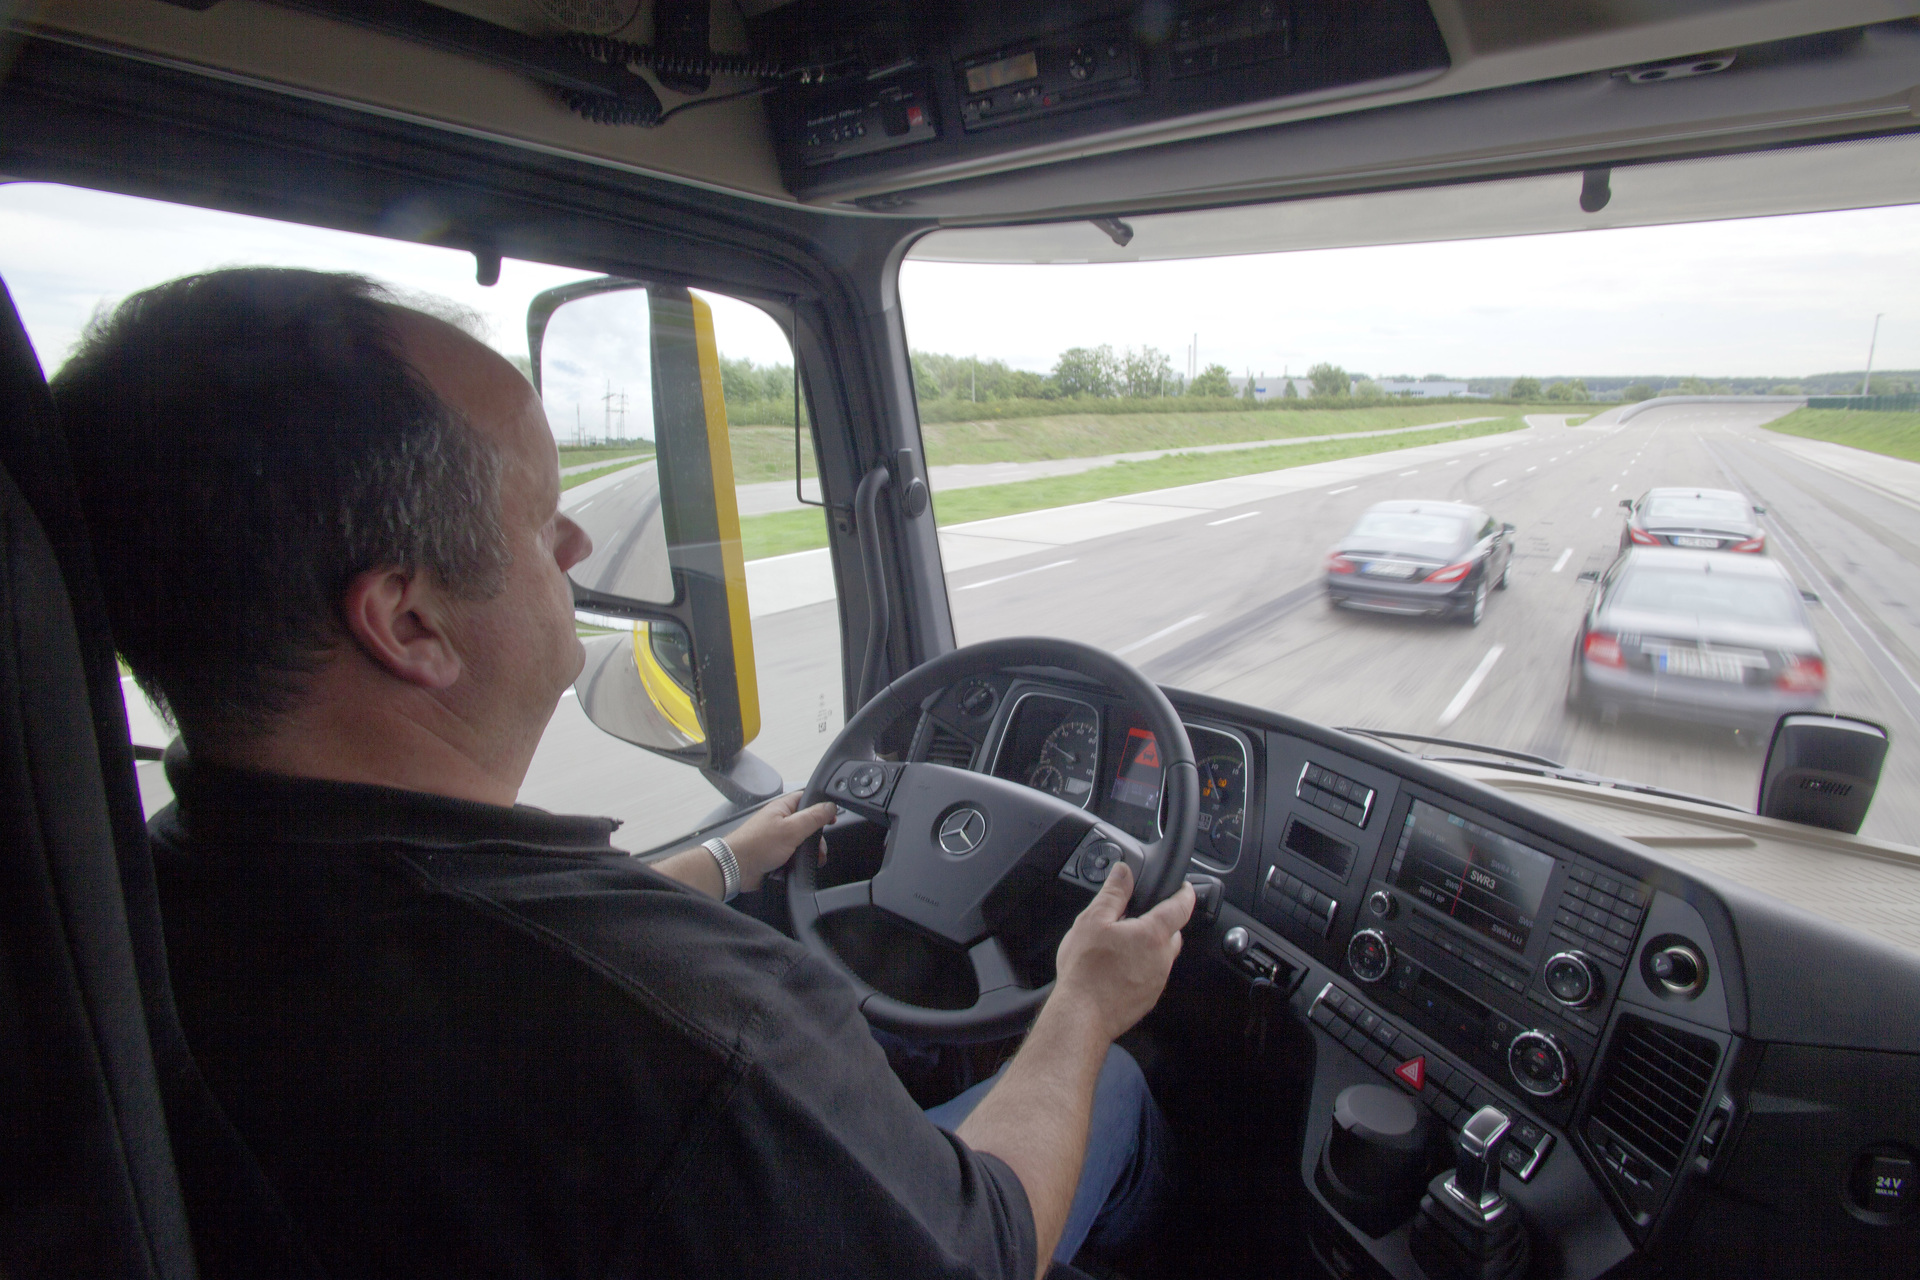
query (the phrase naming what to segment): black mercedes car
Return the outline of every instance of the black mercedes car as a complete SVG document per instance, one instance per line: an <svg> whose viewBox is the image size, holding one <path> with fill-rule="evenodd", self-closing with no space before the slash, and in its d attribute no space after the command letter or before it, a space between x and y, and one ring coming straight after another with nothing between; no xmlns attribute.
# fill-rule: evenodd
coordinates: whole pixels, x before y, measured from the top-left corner
<svg viewBox="0 0 1920 1280"><path fill-rule="evenodd" d="M1394 500L1371 505L1329 554L1325 570L1328 595L1331 605L1400 614L1449 615L1473 627L1483 618L1489 589L1508 587L1514 527L1494 520L1486 511L1469 505L1442 501Z"/></svg>
<svg viewBox="0 0 1920 1280"><path fill-rule="evenodd" d="M1623 552L1632 546L1669 546L1697 550L1726 550L1748 553L1764 553L1766 539L1756 517L1766 509L1751 505L1743 494L1730 490L1675 487L1650 488L1640 499L1622 499L1620 505L1629 512L1619 545Z"/></svg>
<svg viewBox="0 0 1920 1280"><path fill-rule="evenodd" d="M1634 711L1735 728L1764 729L1782 715L1816 709L1824 698L1827 676L1822 648L1800 593L1778 561L1673 549L1634 547L1608 568L1575 640L1567 697L1569 705L1582 712Z"/></svg>

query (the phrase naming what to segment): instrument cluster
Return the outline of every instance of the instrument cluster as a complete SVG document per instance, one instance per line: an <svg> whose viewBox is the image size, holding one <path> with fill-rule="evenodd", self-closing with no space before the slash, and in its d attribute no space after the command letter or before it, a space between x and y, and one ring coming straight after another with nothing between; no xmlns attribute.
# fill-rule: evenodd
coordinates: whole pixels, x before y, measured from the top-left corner
<svg viewBox="0 0 1920 1280"><path fill-rule="evenodd" d="M1085 807L1142 840L1157 839L1163 830L1165 797L1159 744L1127 709L1030 688L1015 696L987 771ZM1239 737L1221 730L1190 724L1186 726L1195 753L1199 782L1199 807L1195 853L1203 861L1225 870L1238 862L1246 816L1250 764L1248 748Z"/></svg>

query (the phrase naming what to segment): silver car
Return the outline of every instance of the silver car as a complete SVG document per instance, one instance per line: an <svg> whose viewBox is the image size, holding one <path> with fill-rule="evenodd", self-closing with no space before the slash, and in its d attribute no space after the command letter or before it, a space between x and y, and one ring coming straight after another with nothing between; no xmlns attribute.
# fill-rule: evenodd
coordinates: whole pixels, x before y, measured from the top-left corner
<svg viewBox="0 0 1920 1280"><path fill-rule="evenodd" d="M1635 711L1737 728L1769 727L1783 714L1815 709L1825 696L1825 661L1802 595L1779 563L1768 558L1676 549L1636 547L1621 555L1603 575L1575 641L1567 694L1568 705L1585 712Z"/></svg>

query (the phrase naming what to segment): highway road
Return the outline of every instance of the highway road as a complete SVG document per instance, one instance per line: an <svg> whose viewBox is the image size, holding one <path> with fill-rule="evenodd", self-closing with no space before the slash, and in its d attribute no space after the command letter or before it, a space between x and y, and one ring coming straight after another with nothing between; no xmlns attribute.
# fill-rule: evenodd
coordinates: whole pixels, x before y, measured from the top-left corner
<svg viewBox="0 0 1920 1280"><path fill-rule="evenodd" d="M1912 464L1854 461L1853 477L1815 463L1848 452L1764 432L1781 406L1682 405L1570 428L1545 418L1526 431L1448 446L1366 474L1240 504L1162 511L1156 522L1055 547L1004 540L991 562L971 563L960 538L948 538L949 586L961 642L1046 631L1119 651L1160 681L1328 723L1437 734L1535 752L1581 768L1753 806L1765 746L1727 731L1632 718L1606 724L1573 717L1562 701L1572 640L1591 589L1577 574L1605 566L1616 552L1622 520L1618 499L1664 483L1743 488L1763 507L1770 551L1823 600L1813 611L1830 667L1828 706L1887 724L1895 745L1863 834L1920 846L1920 485L1885 477ZM1415 496L1475 502L1519 529L1510 590L1495 593L1481 627L1329 610L1320 587L1325 548L1371 502ZM617 842L640 851L689 830L720 798L687 769L607 737L588 723L570 694L562 699L522 791L522 801L558 810L606 813L626 821ZM754 618L764 729L752 748L798 785L840 725L840 642L833 603L815 591L812 602Z"/></svg>
<svg viewBox="0 0 1920 1280"><path fill-rule="evenodd" d="M1830 667L1828 707L1885 722L1895 744L1864 835L1920 845L1919 687L1920 508L1804 462L1759 427L1787 410L1778 406L1688 405L1647 411L1620 425L1538 428L1498 439L1454 465L1426 466L1138 531L1079 546L1072 565L952 594L962 642L1041 629L1122 651L1158 681L1327 723L1440 735L1534 752L1577 767L1753 807L1765 745L1729 731L1635 718L1603 723L1577 718L1563 703L1572 642L1592 588L1578 573L1603 568L1616 555L1623 515L1617 501L1656 485L1695 484L1744 489L1763 507L1772 553L1824 601L1812 611ZM1519 528L1510 590L1495 593L1481 627L1330 609L1320 586L1325 548L1367 506L1382 499L1421 497L1472 502ZM1014 561L952 579L957 589L976 576L1001 577L1022 567Z"/></svg>

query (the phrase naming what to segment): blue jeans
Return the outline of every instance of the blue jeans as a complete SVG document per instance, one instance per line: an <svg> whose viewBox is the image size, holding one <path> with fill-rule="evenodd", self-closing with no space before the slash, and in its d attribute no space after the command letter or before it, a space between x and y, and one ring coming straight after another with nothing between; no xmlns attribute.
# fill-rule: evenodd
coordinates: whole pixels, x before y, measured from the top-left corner
<svg viewBox="0 0 1920 1280"><path fill-rule="evenodd" d="M1102 1067L1093 1101L1088 1145L1075 1195L1061 1239L1052 1256L1056 1262L1069 1263L1085 1241L1106 1249L1118 1249L1134 1241L1149 1225L1165 1180L1169 1142L1166 1123L1135 1060L1123 1048L1111 1046ZM927 1116L940 1128L953 1132L999 1079L999 1071L947 1102L926 1110Z"/></svg>

